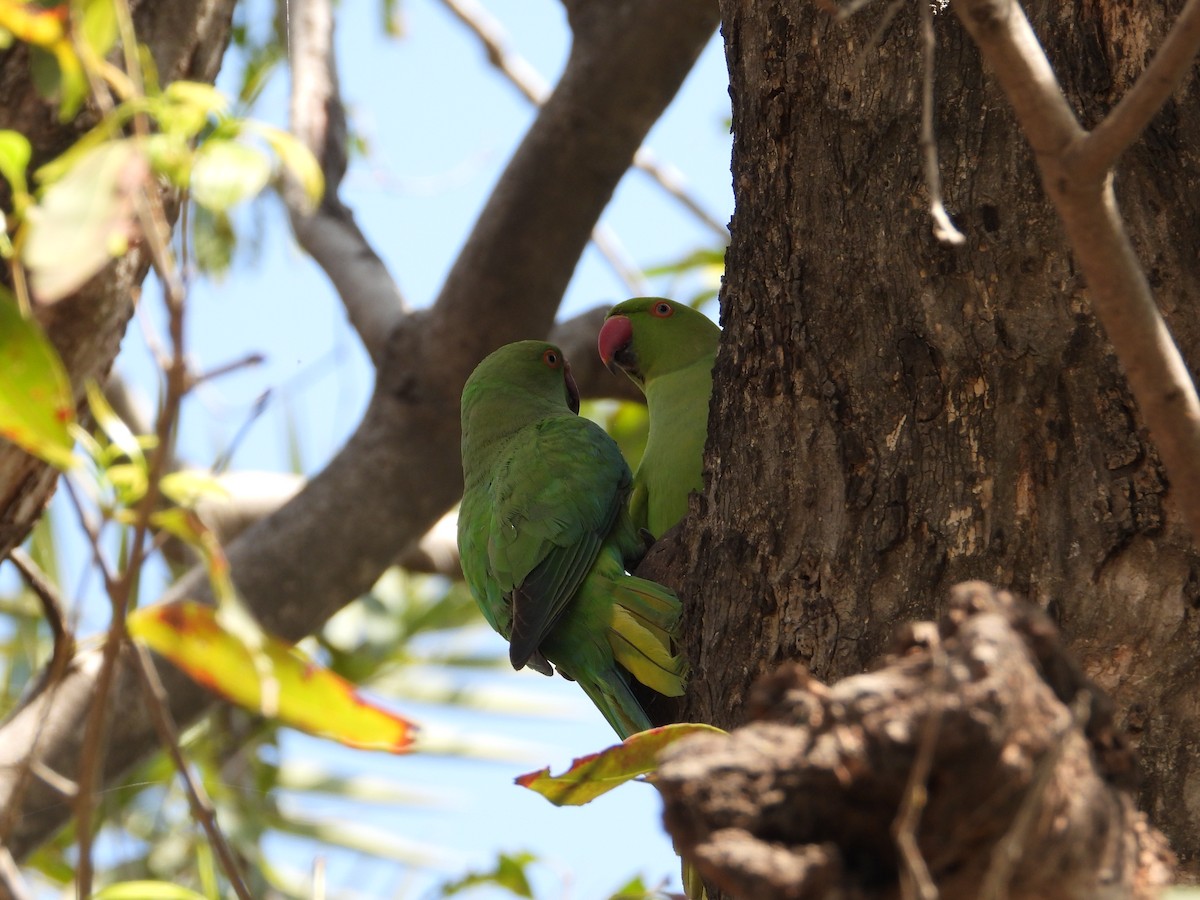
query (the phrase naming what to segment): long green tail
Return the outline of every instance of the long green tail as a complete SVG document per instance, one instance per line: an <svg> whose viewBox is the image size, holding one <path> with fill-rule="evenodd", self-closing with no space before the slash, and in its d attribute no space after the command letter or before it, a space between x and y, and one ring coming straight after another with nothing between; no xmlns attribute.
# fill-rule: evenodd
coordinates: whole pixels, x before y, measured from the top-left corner
<svg viewBox="0 0 1200 900"><path fill-rule="evenodd" d="M593 678L581 674L578 683L622 740L632 735L653 727L628 685L623 674L613 667Z"/></svg>

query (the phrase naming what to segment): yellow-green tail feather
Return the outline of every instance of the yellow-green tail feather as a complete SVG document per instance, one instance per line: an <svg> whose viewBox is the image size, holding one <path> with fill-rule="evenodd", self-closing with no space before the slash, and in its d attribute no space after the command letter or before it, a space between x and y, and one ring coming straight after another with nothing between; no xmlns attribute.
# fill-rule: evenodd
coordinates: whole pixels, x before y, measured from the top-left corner
<svg viewBox="0 0 1200 900"><path fill-rule="evenodd" d="M672 653L673 636L680 617L680 604L674 594L657 583L633 577L626 577L619 582L614 593L614 603L608 638L615 659L641 683L665 696L683 695L688 667L683 657Z"/></svg>

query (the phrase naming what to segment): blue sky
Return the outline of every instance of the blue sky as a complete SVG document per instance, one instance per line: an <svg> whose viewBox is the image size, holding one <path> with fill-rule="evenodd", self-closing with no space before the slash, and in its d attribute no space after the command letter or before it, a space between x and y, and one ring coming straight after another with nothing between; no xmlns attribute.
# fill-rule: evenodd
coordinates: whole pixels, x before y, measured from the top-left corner
<svg viewBox="0 0 1200 900"><path fill-rule="evenodd" d="M414 307L431 302L499 173L535 114L524 99L488 65L475 39L435 0L404 0L404 38L387 38L380 27L379 2L358 2L339 5L338 49L344 100L371 153L354 161L342 188L342 198ZM503 683L557 705L558 715L533 719L405 707L416 719L463 734L499 735L528 745L524 762L488 763L358 753L299 735L288 735L284 752L345 774L376 775L424 787L450 799L446 809L426 810L334 802L314 804L306 812L388 829L416 841L453 849L455 856L433 882L461 874L463 867L490 868L498 851L530 850L546 860L538 897L600 898L639 872L649 880L678 876L678 866L659 824L659 799L648 785L633 784L583 809L559 810L511 782L515 775L548 764L557 770L578 756L615 742L611 731L574 685L525 672L499 676ZM318 471L354 428L369 396L372 370L326 278L293 242L278 202L268 198L238 220L260 244L219 284L197 279L190 287L188 340L195 369L201 372L253 352L265 354L265 363L204 386L185 411L179 452L194 463L206 466L246 424L256 401L269 390L267 409L244 430L233 468L289 470L288 423L296 427L304 471ZM719 37L714 39L671 109L646 141L663 160L679 169L690 190L719 221L727 222L731 211L726 73ZM630 172L603 218L640 266L659 265L715 243L711 234L642 173ZM566 59L568 32L558 0L486 0L486 8L507 28L512 46L551 82ZM331 894L347 886L368 897L420 896L432 877L345 854L328 855ZM629 295L595 249L588 249L563 300L565 315ZM153 368L137 323L129 330L117 368L135 383L153 386ZM311 843L280 839L271 846L281 863L307 872L317 848ZM276 79L255 115L285 125L287 80ZM159 320L157 288L148 285L142 309L151 325ZM482 626L475 638L498 653L502 640ZM235 72L225 72L218 83L232 91ZM73 518L63 507L60 522Z"/></svg>

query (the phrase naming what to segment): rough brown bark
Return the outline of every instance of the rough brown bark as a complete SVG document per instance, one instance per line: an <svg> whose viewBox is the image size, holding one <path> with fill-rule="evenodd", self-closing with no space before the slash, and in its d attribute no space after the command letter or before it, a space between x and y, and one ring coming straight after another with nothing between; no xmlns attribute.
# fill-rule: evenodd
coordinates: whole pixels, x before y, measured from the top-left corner
<svg viewBox="0 0 1200 900"><path fill-rule="evenodd" d="M937 15L936 127L948 209L968 239L961 249L938 245L931 236L918 142L921 62L915 8L905 8L877 46L869 42L881 10L869 10L841 26L807 0L727 1L722 9L733 104L735 212L722 305L725 334L716 369L706 488L674 551L681 595L693 599L685 646L694 667L684 717L730 727L742 721L751 683L783 661L799 661L827 683L862 671L881 653L899 623L929 618L952 583L975 577L1012 588L1048 611L1091 676L1116 698L1118 726L1131 732L1147 772L1139 799L1187 864L1200 855L1200 772L1191 738L1200 724L1196 658L1200 564L1112 354L1088 307L1087 285L1079 279L1014 118L957 20ZM1195 83L1188 83L1168 104L1118 168L1118 195L1157 297L1187 360L1197 359L1200 317L1196 311L1200 127ZM1112 106L1142 69L1182 3L1138 7L1091 0L1066 7L1038 3L1028 12L1085 127Z"/></svg>
<svg viewBox="0 0 1200 900"><path fill-rule="evenodd" d="M783 668L757 685L751 697L751 723L728 736L703 735L670 748L656 779L666 805L665 820L677 846L705 875L734 896L768 899L901 897L902 864L896 835L910 835L917 859L944 900L1002 896L1017 900L1081 900L1102 896L1152 898L1169 882L1173 863L1165 840L1133 806L1131 753L1112 727L1110 703L1067 656L1044 614L980 583L956 587L943 619L910 630L885 668L825 687L798 666ZM1003 861L1007 845L1015 847L1010 869Z"/></svg>

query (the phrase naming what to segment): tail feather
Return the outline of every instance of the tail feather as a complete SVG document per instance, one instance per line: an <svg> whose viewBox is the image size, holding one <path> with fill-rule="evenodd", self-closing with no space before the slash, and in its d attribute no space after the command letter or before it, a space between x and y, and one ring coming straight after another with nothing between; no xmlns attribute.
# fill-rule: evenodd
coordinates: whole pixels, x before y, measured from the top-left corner
<svg viewBox="0 0 1200 900"><path fill-rule="evenodd" d="M681 656L671 655L668 641L660 639L658 635L643 626L622 607L615 607L613 615L613 622L608 634L609 643L615 659L639 681L659 693L669 696L679 696L683 694L688 665Z"/></svg>
<svg viewBox="0 0 1200 900"><path fill-rule="evenodd" d="M659 584L630 576L619 580L613 593L614 605L608 635L609 644L617 661L644 685L666 696L682 696L688 666L684 659L672 653L672 643L681 613L681 605L675 594Z"/></svg>
<svg viewBox="0 0 1200 900"><path fill-rule="evenodd" d="M580 673L578 683L622 740L653 726L646 714L631 691L623 675L613 667L600 673L594 678Z"/></svg>
<svg viewBox="0 0 1200 900"><path fill-rule="evenodd" d="M631 614L643 620L647 625L674 635L682 614L682 605L673 591L658 583L634 576L626 575L618 581L616 593L617 602Z"/></svg>

